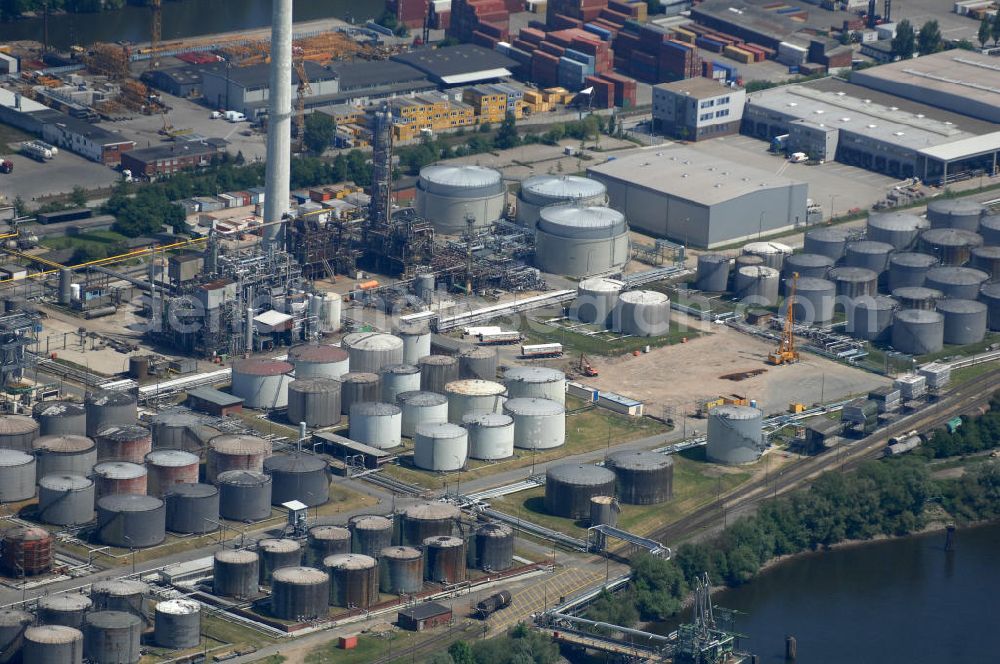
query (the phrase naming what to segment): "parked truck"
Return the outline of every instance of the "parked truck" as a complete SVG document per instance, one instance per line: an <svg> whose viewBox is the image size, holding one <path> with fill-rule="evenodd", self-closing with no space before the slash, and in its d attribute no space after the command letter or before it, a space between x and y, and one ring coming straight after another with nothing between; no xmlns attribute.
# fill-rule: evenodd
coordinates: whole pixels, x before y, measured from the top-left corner
<svg viewBox="0 0 1000 664"><path fill-rule="evenodd" d="M522 335L516 331L500 331L498 332L483 332L478 335L479 345L507 345L519 343L522 339Z"/></svg>
<svg viewBox="0 0 1000 664"><path fill-rule="evenodd" d="M475 616L480 619L485 619L493 613L510 605L513 597L509 591L503 590L477 603L475 610Z"/></svg>
<svg viewBox="0 0 1000 664"><path fill-rule="evenodd" d="M40 162L53 159L52 151L43 147L32 141L21 143L21 152L27 156Z"/></svg>
<svg viewBox="0 0 1000 664"><path fill-rule="evenodd" d="M231 123L237 123L242 122L247 120L246 116L242 113L234 111L227 110L224 115L226 120Z"/></svg>
<svg viewBox="0 0 1000 664"><path fill-rule="evenodd" d="M521 345L521 357L530 359L547 358L561 357L563 353L563 348L561 343L548 343L546 344Z"/></svg>
<svg viewBox="0 0 1000 664"><path fill-rule="evenodd" d="M9 174L13 172L14 168L14 164L12 161L5 159L0 159L0 174Z"/></svg>

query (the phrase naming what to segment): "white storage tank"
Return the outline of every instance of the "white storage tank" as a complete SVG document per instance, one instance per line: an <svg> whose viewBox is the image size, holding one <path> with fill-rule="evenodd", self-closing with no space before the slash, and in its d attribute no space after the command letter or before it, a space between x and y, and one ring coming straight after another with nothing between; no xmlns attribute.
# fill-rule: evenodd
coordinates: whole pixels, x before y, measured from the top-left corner
<svg viewBox="0 0 1000 664"><path fill-rule="evenodd" d="M505 459L514 455L514 422L512 417L506 414L483 411L468 413L463 416L463 425L468 433L469 456L474 459L491 460Z"/></svg>
<svg viewBox="0 0 1000 664"><path fill-rule="evenodd" d="M742 254L757 256L763 259L766 266L780 271L784 262L785 258L793 253L792 248L782 243L766 241L748 243L742 250Z"/></svg>
<svg viewBox="0 0 1000 664"><path fill-rule="evenodd" d="M8 449L0 449L0 503L9 503L31 499L35 494L36 472L36 461L34 457L27 453L18 450Z"/></svg>
<svg viewBox="0 0 1000 664"><path fill-rule="evenodd" d="M421 424L439 423L448 422L448 399L443 395L431 392L413 391L399 394L396 401L401 410L401 435L413 438L417 426Z"/></svg>
<svg viewBox="0 0 1000 664"><path fill-rule="evenodd" d="M519 224L532 229L538 221L541 209L550 205L561 204L570 204L586 206L605 206L608 200L605 184L592 179L573 175L558 176L554 175L537 175L523 181L517 198L516 219Z"/></svg>
<svg viewBox="0 0 1000 664"><path fill-rule="evenodd" d="M725 254L711 253L706 253L698 256L696 286L697 290L712 292L725 292L728 288L728 283L732 259Z"/></svg>
<svg viewBox="0 0 1000 664"><path fill-rule="evenodd" d="M412 364L398 364L384 367L381 373L381 401L388 403L395 403L399 394L419 390L421 381L421 368Z"/></svg>
<svg viewBox="0 0 1000 664"><path fill-rule="evenodd" d="M507 390L505 386L494 381L469 379L454 381L445 386L445 391L448 401L448 421L455 424L460 424L465 414L474 411L482 411L501 412Z"/></svg>
<svg viewBox="0 0 1000 664"><path fill-rule="evenodd" d="M612 208L600 207L554 206L541 210L535 237L535 266L546 272L573 277L582 277L620 270L629 259L629 245L628 226L623 215Z"/></svg>
<svg viewBox="0 0 1000 664"><path fill-rule="evenodd" d="M431 354L431 346L432 334L427 324L422 322L415 323L407 322L399 322L396 334L403 342L403 364L416 365L419 359Z"/></svg>
<svg viewBox="0 0 1000 664"><path fill-rule="evenodd" d="M737 272L734 285L734 294L739 298L749 304L764 306L772 306L777 303L780 283L780 273L778 269L763 265L741 267Z"/></svg>
<svg viewBox="0 0 1000 664"><path fill-rule="evenodd" d="M272 359L252 358L236 362L232 368L232 394L244 400L244 406L257 409L265 409L284 408L287 404L287 388L290 381L290 375L294 368L290 363Z"/></svg>
<svg viewBox="0 0 1000 664"><path fill-rule="evenodd" d="M713 408L709 412L707 435L707 457L711 461L730 465L752 463L760 457L763 447L762 429L763 413L758 409L746 406L725 405Z"/></svg>
<svg viewBox="0 0 1000 664"><path fill-rule="evenodd" d="M437 232L447 234L461 234L467 230L467 218L473 218L476 227L482 228L499 220L505 211L506 191L500 171L473 165L431 165L421 169L416 188L415 207L419 215L428 220Z"/></svg>
<svg viewBox="0 0 1000 664"><path fill-rule="evenodd" d="M379 373L384 367L403 363L403 341L398 337L389 334L373 332L360 332L346 335L342 341L342 346L349 352L350 372Z"/></svg>
<svg viewBox="0 0 1000 664"><path fill-rule="evenodd" d="M503 378L509 398L539 398L548 399L565 405L566 385L566 378L565 373L559 370L545 367L527 366L517 366L508 368Z"/></svg>
<svg viewBox="0 0 1000 664"><path fill-rule="evenodd" d="M290 348L287 359L294 366L296 379L309 378L327 378L338 379L349 370L349 362L348 353L341 348L329 345L313 344L303 344Z"/></svg>
<svg viewBox="0 0 1000 664"><path fill-rule="evenodd" d="M912 213L895 211L897 212L869 212L866 236L868 240L889 243L898 251L905 251L914 246L920 233L930 227L929 222Z"/></svg>
<svg viewBox="0 0 1000 664"><path fill-rule="evenodd" d="M987 330L988 308L983 302L974 300L950 299L944 299L937 303L936 311L944 315L944 331L943 340L945 344L966 345L981 342L984 338Z"/></svg>
<svg viewBox="0 0 1000 664"><path fill-rule="evenodd" d="M571 317L582 322L606 326L609 322L612 311L625 284L619 280L597 277L580 281L578 285L577 297L571 308Z"/></svg>
<svg viewBox="0 0 1000 664"><path fill-rule="evenodd" d="M887 269L890 254L895 250L892 244L870 240L863 240L855 242L848 243L844 262L846 266L866 268L880 274Z"/></svg>
<svg viewBox="0 0 1000 664"><path fill-rule="evenodd" d="M515 447L526 449L549 449L562 446L565 442L565 406L551 400L536 398L520 398L507 400L503 405L504 412L514 420Z"/></svg>
<svg viewBox="0 0 1000 664"><path fill-rule="evenodd" d="M985 211L985 205L969 197L953 199L944 199L940 198L930 202L927 206L927 218L932 228L950 228L966 230L976 232L979 227L980 220Z"/></svg>
<svg viewBox="0 0 1000 664"><path fill-rule="evenodd" d="M850 231L841 227L831 227L829 228L819 228L808 231L804 237L804 252L814 254L824 255L835 261L840 260L843 256L846 248L846 244L850 238Z"/></svg>
<svg viewBox="0 0 1000 664"><path fill-rule="evenodd" d="M349 416L349 436L351 440L380 449L387 449L398 447L401 443L402 411L397 405L380 402L362 402L352 404Z"/></svg>
<svg viewBox="0 0 1000 664"><path fill-rule="evenodd" d="M656 337L669 333L671 304L668 296L660 292L649 290L622 291L619 297L612 315L611 329L622 333L638 337Z"/></svg>
<svg viewBox="0 0 1000 664"><path fill-rule="evenodd" d="M796 323L812 324L829 322L833 318L836 295L836 285L828 280L808 277L802 278L797 279L794 300L793 313Z"/></svg>
<svg viewBox="0 0 1000 664"><path fill-rule="evenodd" d="M464 469L468 455L468 435L465 428L451 423L436 423L417 426L414 438L414 464L419 468L434 471L452 471Z"/></svg>

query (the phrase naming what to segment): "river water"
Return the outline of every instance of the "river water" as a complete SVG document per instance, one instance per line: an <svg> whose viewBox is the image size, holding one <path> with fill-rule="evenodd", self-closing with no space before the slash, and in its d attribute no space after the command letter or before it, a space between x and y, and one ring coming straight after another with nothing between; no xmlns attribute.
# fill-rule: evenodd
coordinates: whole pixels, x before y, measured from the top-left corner
<svg viewBox="0 0 1000 664"><path fill-rule="evenodd" d="M263 27L271 23L272 0L179 0L162 2L162 36L164 40ZM121 10L90 14L68 14L51 16L49 20L49 38L51 46L64 50L75 43L85 45L100 41L114 42L120 40L146 43L150 38L150 12L148 8L129 5ZM294 21L304 21L334 17L361 23L380 14L384 5L383 0L295 0L294 5ZM41 19L28 19L10 23L0 23L0 31L3 41L26 40L43 41L43 25Z"/></svg>

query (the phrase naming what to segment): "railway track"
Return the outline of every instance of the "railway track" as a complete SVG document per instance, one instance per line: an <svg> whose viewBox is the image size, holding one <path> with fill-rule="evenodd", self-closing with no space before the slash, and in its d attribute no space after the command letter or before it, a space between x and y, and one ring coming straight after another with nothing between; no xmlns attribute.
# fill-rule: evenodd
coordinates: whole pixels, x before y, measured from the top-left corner
<svg viewBox="0 0 1000 664"><path fill-rule="evenodd" d="M387 654L372 660L367 664L387 664L400 661L406 662L417 661L422 661L423 656L444 650L454 641L468 630L468 626L464 621L451 627L446 632L435 634L433 638L427 639L412 646L389 651L392 642L387 642Z"/></svg>

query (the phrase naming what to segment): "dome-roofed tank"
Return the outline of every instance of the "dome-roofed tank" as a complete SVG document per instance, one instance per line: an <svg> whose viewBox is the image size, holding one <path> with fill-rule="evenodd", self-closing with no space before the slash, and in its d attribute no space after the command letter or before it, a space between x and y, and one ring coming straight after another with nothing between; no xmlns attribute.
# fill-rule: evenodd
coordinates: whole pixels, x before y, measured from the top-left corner
<svg viewBox="0 0 1000 664"><path fill-rule="evenodd" d="M113 425L131 425L137 421L137 400L135 396L126 392L100 390L95 392L88 393L85 398L85 407L87 415L87 421L86 436L93 437L101 430Z"/></svg>
<svg viewBox="0 0 1000 664"><path fill-rule="evenodd" d="M762 450L762 429L763 415L760 410L748 406L724 405L710 409L709 414L707 437L707 457L711 461L730 465L752 463L760 457Z"/></svg>
<svg viewBox="0 0 1000 664"><path fill-rule="evenodd" d="M321 378L338 379L349 370L349 356L347 351L339 347L322 344L300 344L289 349L288 356L288 361L294 366L296 379L311 378Z"/></svg>
<svg viewBox="0 0 1000 664"><path fill-rule="evenodd" d="M467 554L465 541L462 537L446 536L436 536L425 539L423 543L426 559L426 578L431 581L446 584L460 583L466 580L467 573L466 562Z"/></svg>
<svg viewBox="0 0 1000 664"><path fill-rule="evenodd" d="M944 315L935 311L917 310L900 310L895 313L892 329L892 345L895 350L915 355L937 352L942 349L944 340Z"/></svg>
<svg viewBox="0 0 1000 664"><path fill-rule="evenodd" d="M500 412L505 401L508 388L503 384L494 381L471 379L454 381L445 386L445 392L448 402L448 421L458 424L466 413L474 411L487 411Z"/></svg>
<svg viewBox="0 0 1000 664"><path fill-rule="evenodd" d="M231 470L249 470L259 472L263 470L263 460L272 453L272 445L270 441L256 436L240 434L226 434L214 438L210 441L205 470L206 480L213 483L219 474Z"/></svg>
<svg viewBox="0 0 1000 664"><path fill-rule="evenodd" d="M169 487L164 496L166 508L166 528L173 532L185 534L192 533L199 534L213 532L219 528L220 492L217 487L209 484L191 483L179 483Z"/></svg>
<svg viewBox="0 0 1000 664"><path fill-rule="evenodd" d="M477 529L475 535L475 549L474 564L476 568L487 571L503 571L513 566L514 546L514 530L509 526L498 523L485 523Z"/></svg>
<svg viewBox="0 0 1000 664"><path fill-rule="evenodd" d="M971 249L969 266L987 273L991 282L1000 281L1000 246L982 246Z"/></svg>
<svg viewBox="0 0 1000 664"><path fill-rule="evenodd" d="M967 267L958 267L942 266L929 269L924 286L941 291L947 298L964 299L977 299L980 287L988 280L989 275L983 271Z"/></svg>
<svg viewBox="0 0 1000 664"><path fill-rule="evenodd" d="M5 664L15 661L20 652L23 645L23 637L25 632L34 622L34 617L30 612L14 609L0 609L0 663Z"/></svg>
<svg viewBox="0 0 1000 664"><path fill-rule="evenodd" d="M615 473L609 469L587 464L562 464L549 467L546 471L546 478L544 502L546 511L554 515L576 519L589 517L591 497L599 495L613 495L616 478Z"/></svg>
<svg viewBox="0 0 1000 664"><path fill-rule="evenodd" d="M93 664L137 664L141 658L141 637L143 629L143 622L141 618L131 613L115 611L97 611L88 614L85 619L84 632L84 643L86 658Z"/></svg>
<svg viewBox="0 0 1000 664"><path fill-rule="evenodd" d="M15 578L40 574L50 570L54 559L53 541L53 535L43 528L32 526L16 526L5 531L0 542L0 562L8 576Z"/></svg>
<svg viewBox="0 0 1000 664"><path fill-rule="evenodd" d="M70 592L44 596L39 598L37 608L38 617L40 624L55 625L62 625L79 629L83 626L86 613L92 608L93 603L90 598L80 592Z"/></svg>
<svg viewBox="0 0 1000 664"><path fill-rule="evenodd" d="M305 555L305 563L314 567L321 567L323 561L327 556L351 552L351 531L344 527L332 525L318 525L309 529L307 537L307 545Z"/></svg>
<svg viewBox="0 0 1000 664"><path fill-rule="evenodd" d="M94 482L82 474L62 473L44 475L39 482L39 490L38 517L42 522L57 525L69 526L87 524L94 519L95 489Z"/></svg>
<svg viewBox="0 0 1000 664"><path fill-rule="evenodd" d="M477 346L477 347L460 351L458 356L459 362L459 378L464 379L496 380L498 361L498 354L495 348Z"/></svg>
<svg viewBox="0 0 1000 664"><path fill-rule="evenodd" d="M52 473L76 473L88 476L97 462L97 450L95 442L91 439L81 435L61 434L59 435L44 435L34 440L32 444L37 462L37 476L41 478Z"/></svg>
<svg viewBox="0 0 1000 664"><path fill-rule="evenodd" d="M511 399L504 403L504 412L514 420L514 443L516 448L540 450L561 447L565 442L565 407L557 402L546 399L532 398Z"/></svg>
<svg viewBox="0 0 1000 664"><path fill-rule="evenodd" d="M740 267L737 271L734 284L734 294L740 299L749 304L764 306L771 306L777 303L780 283L780 272L776 269L765 265Z"/></svg>
<svg viewBox="0 0 1000 664"><path fill-rule="evenodd" d="M147 491L150 495L161 497L173 486L179 484L193 484L198 482L199 476L200 458L195 454L181 450L160 449L154 450L146 455L146 463L148 472Z"/></svg>
<svg viewBox="0 0 1000 664"><path fill-rule="evenodd" d="M759 241L749 243L743 247L742 254L757 256L763 259L765 266L781 271L785 257L792 254L792 248L785 244L771 241Z"/></svg>
<svg viewBox="0 0 1000 664"><path fill-rule="evenodd" d="M152 496L128 494L106 496L97 500L97 517L98 521L96 535L101 542L107 545L133 549L153 546L163 541L165 537L165 506L163 501Z"/></svg>
<svg viewBox="0 0 1000 664"><path fill-rule="evenodd" d="M938 290L920 286L922 287L905 287L892 290L892 297L897 300L901 309L911 309L934 310L936 306L937 301L944 298L944 293Z"/></svg>
<svg viewBox="0 0 1000 664"><path fill-rule="evenodd" d="M887 284L890 292L898 288L909 287L919 287L924 285L928 271L939 264L939 260L935 256L914 252L902 252L891 255L889 259Z"/></svg>
<svg viewBox="0 0 1000 664"><path fill-rule="evenodd" d="M366 555L372 557L377 557L383 549L391 545L393 536L393 521L385 517L377 515L360 515L350 519L348 523L352 534L351 547L351 552Z"/></svg>
<svg viewBox="0 0 1000 664"><path fill-rule="evenodd" d="M271 611L274 616L286 620L302 621L325 617L329 614L330 580L325 571L309 567L289 566L274 571L272 582Z"/></svg>
<svg viewBox="0 0 1000 664"><path fill-rule="evenodd" d="M514 455L514 422L512 417L506 414L487 411L474 411L464 415L462 423L468 433L468 454L472 459L495 460L505 459Z"/></svg>
<svg viewBox="0 0 1000 664"><path fill-rule="evenodd" d="M419 215L431 222L437 232L448 234L461 234L467 230L466 219L472 217L475 227L484 227L500 219L504 212L506 201L506 189L499 171L475 165L464 164L460 165L431 165L421 169L416 188L415 207Z"/></svg>
<svg viewBox="0 0 1000 664"><path fill-rule="evenodd" d="M24 629L23 636L22 661L38 664L81 664L83 659L84 643L83 633L78 629L60 625L40 625Z"/></svg>
<svg viewBox="0 0 1000 664"><path fill-rule="evenodd" d="M456 506L448 503L438 502L430 502L411 505L404 509L400 516L400 544L411 546L421 546L426 538L437 536L450 536L461 515L461 510Z"/></svg>
<svg viewBox="0 0 1000 664"><path fill-rule="evenodd" d="M448 399L443 395L430 392L413 391L397 395L397 403L401 410L401 435L412 438L418 425L427 423L444 422L448 421Z"/></svg>
<svg viewBox="0 0 1000 664"><path fill-rule="evenodd" d="M419 424L415 430L413 463L418 468L434 471L452 471L464 469L468 455L468 432L462 427L451 423Z"/></svg>
<svg viewBox="0 0 1000 664"><path fill-rule="evenodd" d="M0 414L0 448L28 452L32 451L32 443L39 435L39 423L27 416L6 414Z"/></svg>
<svg viewBox="0 0 1000 664"><path fill-rule="evenodd" d="M895 211L891 212L869 212L866 235L868 240L889 243L898 251L905 251L914 246L920 233L930 227L929 222L914 214L906 212Z"/></svg>
<svg viewBox="0 0 1000 664"><path fill-rule="evenodd" d="M244 522L258 521L270 517L271 513L272 481L271 476L262 472L246 470L231 470L218 474L215 483L220 488L220 515L227 519Z"/></svg>
<svg viewBox="0 0 1000 664"><path fill-rule="evenodd" d="M446 385L451 382L459 379L459 366L457 357L448 355L430 355L419 359L417 364L420 368L420 380L419 385L408 390L400 390L407 391L419 390L431 392L443 393Z"/></svg>
<svg viewBox="0 0 1000 664"><path fill-rule="evenodd" d="M668 296L657 291L647 290L633 290L620 293L613 312L611 326L613 330L638 337L657 337L669 333L671 304Z"/></svg>
<svg viewBox="0 0 1000 664"><path fill-rule="evenodd" d="M414 365L420 358L431 354L431 332L427 323L422 321L400 321L397 326L396 334L403 342L403 364ZM432 275L419 275L417 281L419 286L422 277L429 278L432 288L435 279ZM430 302L429 298L424 301Z"/></svg>
<svg viewBox="0 0 1000 664"><path fill-rule="evenodd" d="M651 451L626 451L610 454L605 461L605 467L613 471L616 477L616 495L624 504L645 505L663 503L673 496L673 460L670 456Z"/></svg>
<svg viewBox="0 0 1000 664"><path fill-rule="evenodd" d="M985 211L985 205L969 197L955 199L941 198L931 201L927 206L927 218L932 228L948 228L961 229L976 232L979 227L980 218Z"/></svg>
<svg viewBox="0 0 1000 664"><path fill-rule="evenodd" d="M396 403L397 396L402 393L419 390L421 383L421 370L419 366L410 364L399 364L384 367L381 373L381 388L380 401L387 403Z"/></svg>
<svg viewBox="0 0 1000 664"><path fill-rule="evenodd" d="M541 210L535 233L535 266L546 272L573 277L583 277L621 269L629 259L629 246L628 226L623 215L612 208L602 207L553 206Z"/></svg>
<svg viewBox="0 0 1000 664"><path fill-rule="evenodd" d="M392 546L382 549L379 556L379 582L381 591L385 593L395 595L416 593L422 590L424 573L424 558L423 551L417 547L399 546Z"/></svg>
<svg viewBox="0 0 1000 664"><path fill-rule="evenodd" d="M6 503L17 502L30 499L35 496L36 470L36 459L28 453L12 449L0 449L0 503Z"/></svg>
<svg viewBox="0 0 1000 664"><path fill-rule="evenodd" d="M144 601L150 592L149 584L133 579L123 579L120 578L94 582L91 586L90 597L93 602L94 611L115 611L128 612L137 615L144 615Z"/></svg>
<svg viewBox="0 0 1000 664"><path fill-rule="evenodd" d="M848 243L844 262L846 266L867 268L880 274L887 269L890 254L894 251L894 246L888 243L869 240L862 240Z"/></svg>
<svg viewBox="0 0 1000 664"><path fill-rule="evenodd" d="M920 237L920 242L923 252L936 256L944 266L957 266L964 265L969 261L972 249L983 245L983 237L973 231L951 228L938 228L924 231Z"/></svg>
<svg viewBox="0 0 1000 664"><path fill-rule="evenodd" d="M357 332L346 335L342 341L342 347L348 350L350 361L350 371L378 374L385 366L403 364L403 342L400 338L390 334L374 332Z"/></svg>
<svg viewBox="0 0 1000 664"><path fill-rule="evenodd" d="M301 545L295 540L284 538L266 538L257 541L257 552L259 556L259 578L261 585L270 585L274 572L280 568L300 566L303 553Z"/></svg>
<svg viewBox="0 0 1000 664"><path fill-rule="evenodd" d="M128 425L113 425L98 431L94 438L96 444L98 461L125 461L137 464L143 464L146 456L152 449L152 436L150 431L145 427L135 424Z"/></svg>
<svg viewBox="0 0 1000 664"><path fill-rule="evenodd" d="M185 599L170 599L156 603L154 611L154 634L153 641L159 646L177 650L197 647L201 640L201 605L196 601Z"/></svg>
<svg viewBox="0 0 1000 664"><path fill-rule="evenodd" d="M257 595L259 590L259 556L255 551L247 550L223 549L214 553L213 564L213 590L214 594L225 597L248 598Z"/></svg>
<svg viewBox="0 0 1000 664"><path fill-rule="evenodd" d="M836 286L834 282L824 279L801 277L797 281L794 299L793 312L796 322L810 324L829 322L833 318L836 293ZM790 282L786 280L786 291Z"/></svg>
<svg viewBox="0 0 1000 664"><path fill-rule="evenodd" d="M870 341L885 341L889 336L895 310L900 307L899 301L891 297L879 295L854 298L846 308L847 325L846 331L853 337Z"/></svg>
<svg viewBox="0 0 1000 664"><path fill-rule="evenodd" d="M352 553L329 556L325 559L323 565L329 576L329 604L338 607L367 609L377 602L379 589L378 572L378 564L376 558L365 555Z"/></svg>
<svg viewBox="0 0 1000 664"><path fill-rule="evenodd" d="M877 295L878 273L868 268L847 266L832 268L828 274L828 279L836 284L837 295L841 297L852 298L864 296L872 296Z"/></svg>
<svg viewBox="0 0 1000 664"><path fill-rule="evenodd" d="M402 419L402 411L400 407L393 404L379 402L353 403L349 417L350 424L349 437L353 441L381 449L390 449L401 445Z"/></svg>
<svg viewBox="0 0 1000 664"><path fill-rule="evenodd" d="M232 368L232 381L231 392L235 396L243 399L245 407L265 410L287 407L287 389L294 366L286 361L263 358L252 358L237 361Z"/></svg>
<svg viewBox="0 0 1000 664"><path fill-rule="evenodd" d="M310 507L319 506L329 501L329 466L326 460L315 455L302 452L294 452L289 454L271 456L264 461L264 472L272 476L272 504L279 505L296 500Z"/></svg>
<svg viewBox="0 0 1000 664"><path fill-rule="evenodd" d="M987 330L988 316L988 306L984 303L976 300L944 299L937 303L936 311L944 315L944 332L943 339L945 344L966 345L981 342L984 338Z"/></svg>
<svg viewBox="0 0 1000 664"><path fill-rule="evenodd" d="M592 179L574 175L536 175L522 181L517 199L516 221L522 225L531 228L538 222L540 209L550 205L562 203L591 206L602 206L607 204L607 192L604 184Z"/></svg>
<svg viewBox="0 0 1000 664"><path fill-rule="evenodd" d="M831 227L814 229L805 233L804 240L804 252L808 253L824 255L835 261L839 260L843 257L851 232L843 227Z"/></svg>
<svg viewBox="0 0 1000 664"><path fill-rule="evenodd" d="M509 398L538 398L551 400L561 404L565 404L566 390L566 377L564 372L557 369L538 366L515 366L507 369L503 378Z"/></svg>
<svg viewBox="0 0 1000 664"><path fill-rule="evenodd" d="M714 292L725 292L728 288L728 283L732 258L724 254L712 253L705 253L698 256L697 261L697 267L696 288L701 291ZM582 290L583 283L579 286Z"/></svg>
<svg viewBox="0 0 1000 664"><path fill-rule="evenodd" d="M70 401L44 401L35 405L32 412L39 425L39 432L41 436L61 435L69 435L86 436L86 407L81 403Z"/></svg>
<svg viewBox="0 0 1000 664"><path fill-rule="evenodd" d="M321 377L316 378L298 378L290 383L288 389L288 420L293 423L305 422L308 427L322 428L338 424L341 419L341 383L336 379Z"/></svg>
<svg viewBox="0 0 1000 664"><path fill-rule="evenodd" d="M379 373L361 372L348 372L341 377L341 415L349 415L351 406L355 403L362 403L375 402L381 399L381 377Z"/></svg>
<svg viewBox="0 0 1000 664"><path fill-rule="evenodd" d="M825 278L829 270L834 264L833 259L828 256L821 254L799 253L787 256L784 261L782 269L782 274L786 279L794 273L798 273L801 278Z"/></svg>
<svg viewBox="0 0 1000 664"><path fill-rule="evenodd" d="M985 245L994 246L1000 246L1000 215L984 215L980 221L980 225L978 230L979 234L983 237Z"/></svg>
<svg viewBox="0 0 1000 664"><path fill-rule="evenodd" d="M185 409L172 408L160 412L154 416L150 422L154 449L179 449L200 454L207 445L210 440L223 432L208 425L204 416Z"/></svg>

